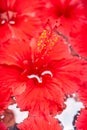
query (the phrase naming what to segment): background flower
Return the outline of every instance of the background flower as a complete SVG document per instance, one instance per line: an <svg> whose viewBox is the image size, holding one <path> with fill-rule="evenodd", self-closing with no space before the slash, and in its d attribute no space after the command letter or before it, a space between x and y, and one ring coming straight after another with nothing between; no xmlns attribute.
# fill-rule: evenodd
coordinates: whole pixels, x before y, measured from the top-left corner
<svg viewBox="0 0 87 130"><path fill-rule="evenodd" d="M29 0L19 1L21 0L9 0L11 1L7 0L1 0L0 3L0 41L2 41L2 42L7 40L11 38L11 37L15 38L26 39L26 38L28 34L28 38L29 37L35 36L40 28L41 23L39 18L37 14L38 14L37 12L42 8L44 3L38 0L31 1ZM36 28L37 25L37 30Z"/></svg>
<svg viewBox="0 0 87 130"><path fill-rule="evenodd" d="M69 33L73 31L73 30L77 32L77 30L79 30L78 26L79 27L80 27L84 24L86 23L87 19L86 2L82 0L50 0L46 1L46 7L48 11L44 11L46 12L44 13L46 17L46 20L48 17L48 23L50 23L52 27L57 27L56 29L61 33L65 34L65 36L69 36L71 34Z"/></svg>

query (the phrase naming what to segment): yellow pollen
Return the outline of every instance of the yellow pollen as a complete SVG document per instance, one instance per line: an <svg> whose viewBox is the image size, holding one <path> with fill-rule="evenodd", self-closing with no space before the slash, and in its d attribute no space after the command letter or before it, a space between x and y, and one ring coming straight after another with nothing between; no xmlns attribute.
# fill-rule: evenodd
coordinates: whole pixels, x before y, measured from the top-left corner
<svg viewBox="0 0 87 130"><path fill-rule="evenodd" d="M49 50L52 49L52 48L58 40L59 36L58 38L58 35L53 34L47 30L43 30L43 31L39 37L37 42L37 46L40 52L41 51L43 50L41 49L46 49L44 48L49 47Z"/></svg>

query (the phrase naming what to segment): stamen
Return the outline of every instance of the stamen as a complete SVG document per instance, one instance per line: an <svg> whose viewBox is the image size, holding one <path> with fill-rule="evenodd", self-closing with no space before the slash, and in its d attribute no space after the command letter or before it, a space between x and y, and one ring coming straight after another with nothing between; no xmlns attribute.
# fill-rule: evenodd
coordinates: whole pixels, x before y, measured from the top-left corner
<svg viewBox="0 0 87 130"><path fill-rule="evenodd" d="M52 78L53 76L53 75L51 71L47 70L42 72L40 77L37 75L33 74L26 76L30 79L36 78L38 82L38 83L42 83L43 81L42 76L47 75L49 74Z"/></svg>
<svg viewBox="0 0 87 130"><path fill-rule="evenodd" d="M30 78L28 79L36 78L39 83L42 83L42 78L37 76L38 75L33 74L26 77Z"/></svg>
<svg viewBox="0 0 87 130"><path fill-rule="evenodd" d="M41 73L42 76L48 74L52 77L53 77L53 75L51 71L47 70Z"/></svg>

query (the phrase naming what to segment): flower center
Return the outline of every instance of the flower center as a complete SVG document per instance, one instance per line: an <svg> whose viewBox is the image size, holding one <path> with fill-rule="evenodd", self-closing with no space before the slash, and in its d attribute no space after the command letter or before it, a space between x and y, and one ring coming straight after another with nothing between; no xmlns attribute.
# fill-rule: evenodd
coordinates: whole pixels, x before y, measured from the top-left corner
<svg viewBox="0 0 87 130"><path fill-rule="evenodd" d="M33 74L26 76L30 79L34 79L33 78L37 80L39 82L37 83L41 83L39 84L43 83L44 76L48 77L47 76L53 77L53 75L51 71L47 70L45 71L43 71L40 76L36 75L37 74Z"/></svg>
<svg viewBox="0 0 87 130"><path fill-rule="evenodd" d="M14 25L16 20L16 12L10 11L5 11L7 12L0 13L0 24L2 25L6 23L8 23L12 25Z"/></svg>

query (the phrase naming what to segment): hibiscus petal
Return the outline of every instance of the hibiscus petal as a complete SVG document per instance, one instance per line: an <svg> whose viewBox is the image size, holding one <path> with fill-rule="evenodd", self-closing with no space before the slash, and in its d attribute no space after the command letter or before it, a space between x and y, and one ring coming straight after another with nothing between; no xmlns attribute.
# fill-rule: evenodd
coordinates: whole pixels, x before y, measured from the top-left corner
<svg viewBox="0 0 87 130"><path fill-rule="evenodd" d="M17 125L17 127L21 130L26 130L24 129L29 130L50 130L48 129L53 130L62 130L62 129L58 121L59 120L53 119L55 118L48 117L47 119L43 117L29 117L29 118L24 121L24 122Z"/></svg>
<svg viewBox="0 0 87 130"><path fill-rule="evenodd" d="M42 8L44 3L42 1L38 0L30 1L32 0L27 0L23 1L19 0L16 0L15 4L14 5L15 10L20 13L23 14L29 14L30 16L30 13L37 11L37 10ZM17 6L16 7L16 5L17 5Z"/></svg>
<svg viewBox="0 0 87 130"><path fill-rule="evenodd" d="M18 95L15 92L15 95L18 105L21 109L22 110L29 110L31 115L35 115L33 114L37 115L40 114L44 112L46 114L54 114L54 116L57 112L59 113L63 110L65 106L63 102L64 102L64 95L61 91L56 84L52 84L50 81L47 85L48 86L39 87L34 85L34 83L30 81L30 82L27 83L27 85L26 89L23 93ZM25 99L26 96L26 101Z"/></svg>
<svg viewBox="0 0 87 130"><path fill-rule="evenodd" d="M77 119L75 123L77 123L75 125L78 130L86 130L87 128L86 121L87 123L87 109L82 109L79 116L77 116Z"/></svg>
<svg viewBox="0 0 87 130"><path fill-rule="evenodd" d="M8 40L7 44L6 44L2 47L0 49L0 64L15 65L21 66L23 63L23 61L26 61L30 59L30 50L29 43L23 42L19 40L15 40L13 39L9 41Z"/></svg>
<svg viewBox="0 0 87 130"><path fill-rule="evenodd" d="M73 57L71 58L68 59L68 58L60 60L55 62L55 61L50 63L50 68L52 68L51 71L54 75L55 79L54 78L54 83L56 83L59 87L65 94L69 94L73 93L79 89L79 85L80 85L85 81L87 80L87 62L82 61L77 58Z"/></svg>
<svg viewBox="0 0 87 130"><path fill-rule="evenodd" d="M78 92L77 93L77 97L79 101L80 99L81 103L82 101L84 105L87 106L87 82L84 82L79 88Z"/></svg>
<svg viewBox="0 0 87 130"><path fill-rule="evenodd" d="M19 17L18 15L17 23L16 21L15 27L22 31L24 34L28 35L28 38L30 35L30 38L34 36L34 37L41 32L41 22L39 18L35 17L28 16L24 16L20 15ZM37 29L34 28L38 27L37 28Z"/></svg>
<svg viewBox="0 0 87 130"><path fill-rule="evenodd" d="M26 87L25 82L22 81L22 83L20 77L22 70L16 67L17 66L12 66L2 65L4 66L0 66L0 78L1 76L0 80L1 90L4 86L4 88L8 88L12 90L14 90L14 94L16 91L16 94L20 94L23 93Z"/></svg>
<svg viewBox="0 0 87 130"><path fill-rule="evenodd" d="M76 34L75 30L72 34L72 37L70 38L70 42L72 46L76 53L82 57L87 58L87 37L86 39L87 35L87 24L83 24L85 25L81 27L83 28L80 28L80 29Z"/></svg>
<svg viewBox="0 0 87 130"><path fill-rule="evenodd" d="M5 108L6 109L11 102L11 97L12 93L11 89L0 86L0 116L3 112Z"/></svg>
<svg viewBox="0 0 87 130"><path fill-rule="evenodd" d="M11 31L9 27L7 24L5 26L2 26L0 25L0 46L1 46L1 44L3 44L4 42L7 42L11 38ZM0 23L1 24L1 23Z"/></svg>

